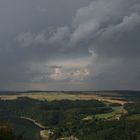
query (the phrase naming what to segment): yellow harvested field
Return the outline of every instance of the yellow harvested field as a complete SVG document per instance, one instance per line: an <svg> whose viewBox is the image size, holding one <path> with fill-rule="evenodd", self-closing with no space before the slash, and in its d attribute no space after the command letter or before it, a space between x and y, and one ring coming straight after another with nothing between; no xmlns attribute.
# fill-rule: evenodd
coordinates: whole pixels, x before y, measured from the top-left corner
<svg viewBox="0 0 140 140"><path fill-rule="evenodd" d="M20 97L26 97L39 100L50 100L48 101L57 100L64 100L62 99L77 100L81 98L77 95L70 94L58 93L25 93L27 94L15 95L2 95L1 94L0 99L5 100L14 100Z"/></svg>
<svg viewBox="0 0 140 140"><path fill-rule="evenodd" d="M113 103L118 103L122 105L126 103L127 103L127 101L118 99L112 99L112 97L105 97L93 94L94 95L79 95L81 99L87 99L87 100L91 99L95 99L99 101Z"/></svg>
<svg viewBox="0 0 140 140"><path fill-rule="evenodd" d="M104 102L114 103L118 103L122 105L126 103L127 103L127 101L118 99L112 99L112 97L104 97L97 95L93 93L93 94L67 94L61 92L55 93L50 92L52 93L50 93L46 92L48 93L43 93L37 92L39 93L25 93L18 95L2 95L1 94L0 99L5 100L14 100L20 97L27 97L38 100L46 100L50 101L55 100L61 100L65 99L72 100L89 100L93 99L98 100Z"/></svg>

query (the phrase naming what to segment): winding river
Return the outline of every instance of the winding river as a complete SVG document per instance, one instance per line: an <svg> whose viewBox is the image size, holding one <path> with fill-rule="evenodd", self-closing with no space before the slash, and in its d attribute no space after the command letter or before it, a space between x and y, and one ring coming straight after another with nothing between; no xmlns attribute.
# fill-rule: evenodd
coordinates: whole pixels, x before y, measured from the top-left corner
<svg viewBox="0 0 140 140"><path fill-rule="evenodd" d="M38 140L39 135L41 130L45 129L46 127L41 125L41 124L38 123L34 120L29 118L23 117L8 117L10 116L6 117L0 118L0 120L4 122L4 121L12 124L14 128L14 130L17 135L21 135L24 136L25 139L30 140Z"/></svg>

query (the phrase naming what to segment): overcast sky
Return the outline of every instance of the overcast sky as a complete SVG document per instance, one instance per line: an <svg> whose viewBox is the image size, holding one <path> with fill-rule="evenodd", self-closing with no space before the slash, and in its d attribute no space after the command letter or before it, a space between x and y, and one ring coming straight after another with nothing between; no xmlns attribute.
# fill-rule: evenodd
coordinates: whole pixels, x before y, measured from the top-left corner
<svg viewBox="0 0 140 140"><path fill-rule="evenodd" d="M0 90L102 90L123 89L140 90L140 0L0 0Z"/></svg>

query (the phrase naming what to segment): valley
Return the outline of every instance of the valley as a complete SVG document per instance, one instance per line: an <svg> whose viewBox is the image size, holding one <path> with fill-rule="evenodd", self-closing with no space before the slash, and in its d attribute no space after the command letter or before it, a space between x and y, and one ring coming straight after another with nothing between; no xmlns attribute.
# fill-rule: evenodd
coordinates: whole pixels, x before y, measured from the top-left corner
<svg viewBox="0 0 140 140"><path fill-rule="evenodd" d="M109 137L113 131L114 131L114 127L118 127L115 129L118 129L123 122L129 123L135 123L136 120L139 124L140 119L139 118L140 111L139 113L139 102L136 100L130 100L129 94L122 94L120 97L120 93L116 94L116 91L114 94L106 93L106 95L96 92L90 93L92 92L55 92L42 92L33 92L31 93L16 93L5 95L0 94L1 99L0 100L0 122L4 122L7 123L12 124L14 132L18 135L23 135L24 138L28 140L88 140L92 140L93 137L98 140L99 139L104 140L105 137ZM134 112L130 113L131 109L136 103L135 108L138 109ZM82 133L85 133L85 137L82 137ZM103 133L100 139L101 133Z"/></svg>

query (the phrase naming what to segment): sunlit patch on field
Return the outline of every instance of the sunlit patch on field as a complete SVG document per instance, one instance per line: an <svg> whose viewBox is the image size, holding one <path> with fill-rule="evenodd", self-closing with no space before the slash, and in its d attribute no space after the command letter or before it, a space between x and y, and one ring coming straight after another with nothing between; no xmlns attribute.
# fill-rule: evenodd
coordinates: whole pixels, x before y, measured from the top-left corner
<svg viewBox="0 0 140 140"><path fill-rule="evenodd" d="M21 97L27 97L32 99L41 100L41 101L46 100L50 101L55 100L62 100L66 99L71 100L97 100L102 102L117 103L121 104L122 105L126 103L127 103L127 101L118 99L116 97L115 99L111 97L110 96L106 97L101 96L94 93L90 94L84 93L86 94L75 93L77 92L70 94L72 93L67 94L62 92L49 92L51 93L45 92L47 93L43 92L44 93L38 92L32 92L30 93L23 93L16 95L13 94L9 95L2 95L1 94L0 99L5 100L14 100Z"/></svg>

